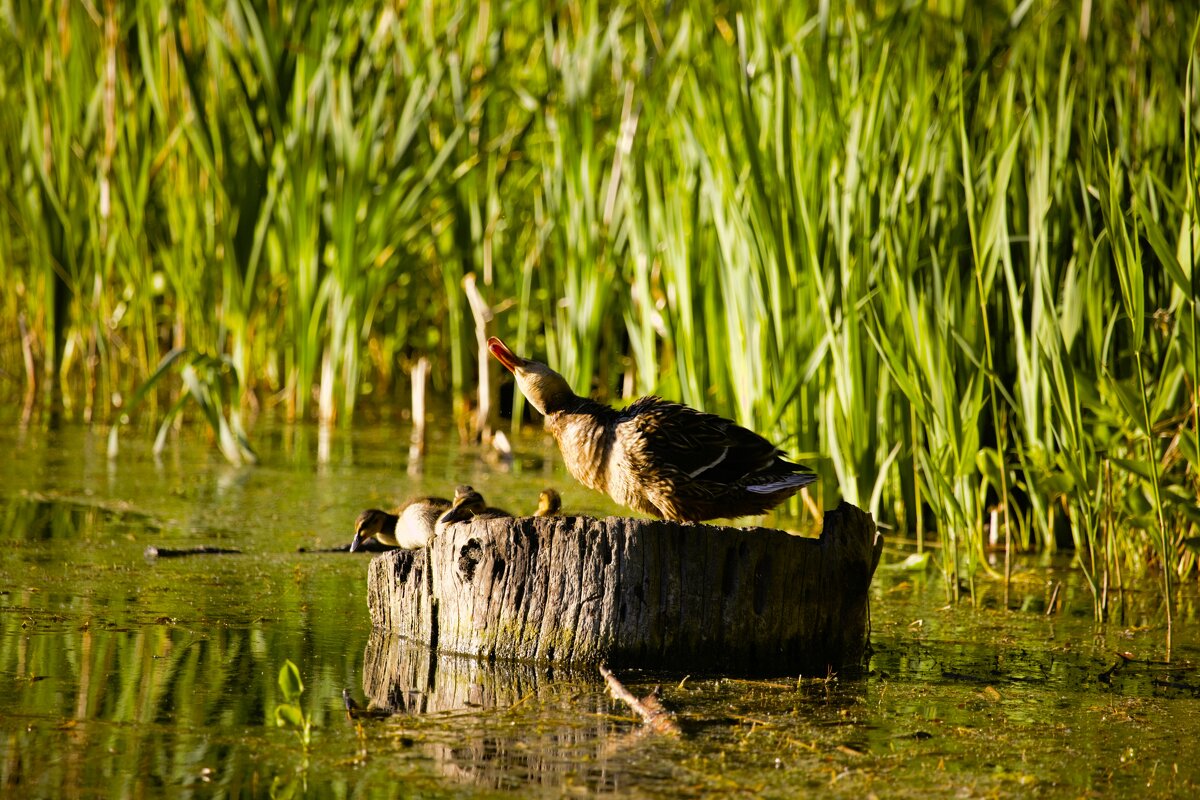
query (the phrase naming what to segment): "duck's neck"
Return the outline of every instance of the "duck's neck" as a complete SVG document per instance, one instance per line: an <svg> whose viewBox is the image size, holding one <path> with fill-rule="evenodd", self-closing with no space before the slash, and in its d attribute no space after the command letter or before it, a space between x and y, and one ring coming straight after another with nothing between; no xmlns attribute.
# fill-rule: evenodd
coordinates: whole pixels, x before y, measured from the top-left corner
<svg viewBox="0 0 1200 800"><path fill-rule="evenodd" d="M399 521L399 515L385 514L385 520L380 530L376 532L375 538L379 543L388 547L398 547L399 545L396 535L397 526Z"/></svg>
<svg viewBox="0 0 1200 800"><path fill-rule="evenodd" d="M569 472L584 485L602 491L607 491L607 474L609 458L613 447L618 412L606 405L587 398L578 398L578 402L562 410L546 415L546 427L556 438Z"/></svg>

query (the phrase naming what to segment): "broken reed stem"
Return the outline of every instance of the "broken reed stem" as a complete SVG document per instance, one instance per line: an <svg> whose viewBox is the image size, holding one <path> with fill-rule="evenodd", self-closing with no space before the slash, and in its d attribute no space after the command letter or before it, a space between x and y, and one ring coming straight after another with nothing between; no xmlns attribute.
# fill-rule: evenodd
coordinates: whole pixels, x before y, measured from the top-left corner
<svg viewBox="0 0 1200 800"><path fill-rule="evenodd" d="M463 277L462 283L473 317L477 342L478 374L478 405L475 418L475 438L485 445L490 443L493 427L491 423L497 399L497 383L494 379L494 362L490 355L487 344L490 323L494 320L494 311L479 291L474 273L469 273Z"/></svg>
<svg viewBox="0 0 1200 800"><path fill-rule="evenodd" d="M26 425L31 416L36 392L36 370L32 344L33 340L33 335L26 326L25 316L22 312L17 319L26 376L26 387L23 402L22 422Z"/></svg>
<svg viewBox="0 0 1200 800"><path fill-rule="evenodd" d="M419 471L425 448L425 427L426 417L425 394L427 378L430 368L430 360L422 355L418 360L412 372L412 397L411 408L413 428L410 437L410 445L408 470L410 474Z"/></svg>
<svg viewBox="0 0 1200 800"><path fill-rule="evenodd" d="M1056 613L1059 595L1062 585L1061 581L1055 583L1052 594L1046 609L1045 616L1051 616Z"/></svg>

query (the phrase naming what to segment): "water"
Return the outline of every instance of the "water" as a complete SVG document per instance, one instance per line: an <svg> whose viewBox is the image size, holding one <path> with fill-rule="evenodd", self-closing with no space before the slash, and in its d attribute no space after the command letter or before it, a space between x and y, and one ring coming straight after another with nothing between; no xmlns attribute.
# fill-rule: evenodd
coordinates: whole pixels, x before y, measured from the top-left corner
<svg viewBox="0 0 1200 800"><path fill-rule="evenodd" d="M1085 586L1072 572L1022 563L1014 590L1014 611L1003 610L1000 587L983 582L978 609L949 605L936 576L881 569L873 588L874 655L863 678L789 677L751 681L703 675L620 674L638 695L659 683L684 732L679 738L647 736L590 671L485 665L430 653L371 632L365 604L366 556L297 550L347 544L357 511L469 482L512 511L531 510L542 486L555 485L572 512L605 515L618 511L607 500L572 483L541 438L516 443L521 457L506 469L439 438L419 476L406 474L406 432L387 425L327 436L308 426L255 431L262 464L251 469L227 467L199 433L185 434L156 461L147 438L125 437L119 458L108 460L105 436L70 427L60 431L0 429L0 606L0 794L18 797L171 795L228 796L492 796L586 794L657 797L818 793L834 796L1191 796L1198 791L1200 767L1189 753L1200 730L1200 651L1192 586L1181 602L1172 662L1165 664L1154 583L1127 595L1125 621L1094 625ZM313 722L312 746L305 752L295 731L275 726L279 669L290 658L306 683L300 703ZM147 548L238 547L242 554L147 560ZM385 718L346 718L342 689L364 706L372 698L397 712ZM1058 581L1064 610L1050 617L1043 612Z"/></svg>

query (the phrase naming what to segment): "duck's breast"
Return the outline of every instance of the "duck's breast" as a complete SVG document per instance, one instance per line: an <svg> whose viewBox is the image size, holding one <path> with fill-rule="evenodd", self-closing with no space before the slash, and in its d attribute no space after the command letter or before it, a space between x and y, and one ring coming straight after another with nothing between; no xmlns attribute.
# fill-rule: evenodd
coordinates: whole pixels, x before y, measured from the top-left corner
<svg viewBox="0 0 1200 800"><path fill-rule="evenodd" d="M633 509L654 516L664 516L663 511L656 500L658 492L655 474L647 460L645 442L639 429L634 421L627 420L616 426L611 449L605 490L615 501Z"/></svg>
<svg viewBox="0 0 1200 800"><path fill-rule="evenodd" d="M557 441L567 469L574 478L589 488L605 491L609 454L611 443L604 426L585 414L558 414L550 418L548 427Z"/></svg>

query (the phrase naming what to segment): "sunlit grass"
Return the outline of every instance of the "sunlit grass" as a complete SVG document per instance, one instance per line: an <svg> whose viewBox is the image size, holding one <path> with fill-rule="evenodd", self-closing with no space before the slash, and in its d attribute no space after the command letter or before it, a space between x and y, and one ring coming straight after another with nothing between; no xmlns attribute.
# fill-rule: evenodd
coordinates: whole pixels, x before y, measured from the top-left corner
<svg viewBox="0 0 1200 800"><path fill-rule="evenodd" d="M826 505L842 496L938 549L943 570L969 589L992 543L1011 551L1074 545L1103 615L1105 591L1120 568L1159 569L1169 598L1172 578L1196 575L1200 441L1197 379L1196 16L1182 4L1105 0L1084 4L849 5L753 4L738 13L700 1L626 8L582 0L557 5L441 2L379 9L312 2L290 10L243 1L216 5L79 6L18 8L0 36L0 174L10 188L0 224L4 339L15 343L23 321L45 403L59 386L68 409L111 422L168 353L183 348L236 371L222 406L253 411L278 405L288 417L351 420L359 397L404 400L404 373L422 356L433 358L432 391L465 403L475 393L475 338L461 282L471 273L484 300L503 309L495 331L559 368L578 390L616 400L652 391L739 419L823 467ZM162 381L140 409L173 408L183 387ZM19 343L3 351L15 394L28 382Z"/></svg>

